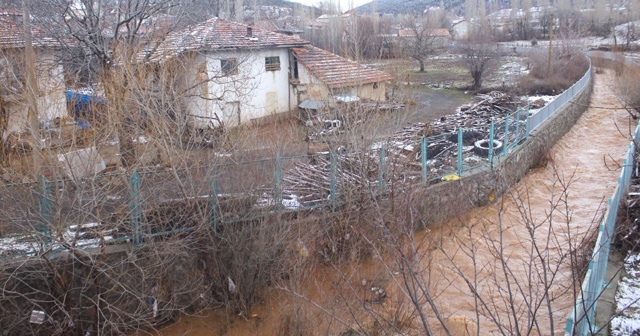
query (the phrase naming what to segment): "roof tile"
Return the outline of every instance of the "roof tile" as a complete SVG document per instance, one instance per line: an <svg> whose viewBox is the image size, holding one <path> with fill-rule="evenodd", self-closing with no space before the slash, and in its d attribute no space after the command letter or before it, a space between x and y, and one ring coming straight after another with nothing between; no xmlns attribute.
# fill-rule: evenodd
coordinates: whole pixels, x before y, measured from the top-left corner
<svg viewBox="0 0 640 336"><path fill-rule="evenodd" d="M393 77L384 72L367 67L334 54L316 47L307 46L303 48L294 48L293 51L299 62L305 66L312 73L332 89L372 83L384 81L393 80Z"/></svg>
<svg viewBox="0 0 640 336"><path fill-rule="evenodd" d="M21 12L7 9L0 9L0 48L22 48L25 46L23 24L23 16ZM32 42L33 46L40 47L56 47L62 44L56 39L46 34L44 30L36 24L32 22L31 26Z"/></svg>
<svg viewBox="0 0 640 336"><path fill-rule="evenodd" d="M309 42L295 37L277 33L239 23L216 18L212 18L198 25L179 31L170 33L157 49L156 55L153 59L163 58L173 56L187 51L200 50L250 49L255 49L271 47L293 47L307 45Z"/></svg>

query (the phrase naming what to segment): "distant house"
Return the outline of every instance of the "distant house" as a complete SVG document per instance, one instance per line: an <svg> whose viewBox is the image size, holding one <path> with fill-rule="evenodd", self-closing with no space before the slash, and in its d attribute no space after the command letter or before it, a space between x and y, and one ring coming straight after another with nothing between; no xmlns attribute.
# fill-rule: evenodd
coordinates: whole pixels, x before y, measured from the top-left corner
<svg viewBox="0 0 640 336"><path fill-rule="evenodd" d="M24 52L25 44L22 12L0 9L0 103L8 116L6 127L2 135L5 140L10 133L19 132L26 130L29 106L25 96ZM38 86L36 99L39 121L45 123L50 120L67 116L64 88L64 77L63 68L56 55L57 51L61 45L56 39L47 36L43 30L35 24L31 25L32 44L35 54Z"/></svg>
<svg viewBox="0 0 640 336"><path fill-rule="evenodd" d="M215 127L220 125L235 126L297 109L299 103L311 96L318 100L332 99L332 90L373 99L384 99L384 81L392 78L381 72L369 69L330 53L310 46L307 41L292 36L269 31L217 18L213 18L194 27L170 34L150 60L168 68L172 62L187 64L176 72L190 93L182 98L187 121L197 128ZM309 91L303 92L307 84Z"/></svg>
<svg viewBox="0 0 640 336"><path fill-rule="evenodd" d="M437 48L440 47L446 47L452 40L451 34L448 29L426 29L422 33L422 28L418 28L418 32L423 34L424 37L429 39L432 46ZM412 43L412 41L416 39L416 30L412 29L400 29L398 32L398 37L406 43Z"/></svg>
<svg viewBox="0 0 640 336"><path fill-rule="evenodd" d="M325 101L331 106L337 102L347 102L362 99L384 101L386 92L386 82L394 79L389 75L380 71L366 67L331 53L322 49L311 46L293 49L294 61L294 71L293 76L296 81L296 94L300 103L306 100Z"/></svg>
<svg viewBox="0 0 640 336"><path fill-rule="evenodd" d="M272 20L259 20L254 23L253 26L263 30L265 30L279 33L300 38L300 34L305 32L304 31L290 24L285 21L280 25Z"/></svg>
<svg viewBox="0 0 640 336"><path fill-rule="evenodd" d="M452 20L451 25L454 39L461 40L468 38L468 34L467 21L463 18Z"/></svg>
<svg viewBox="0 0 640 336"><path fill-rule="evenodd" d="M553 10L548 7L532 7L528 10L518 9L516 10L508 8L497 11L487 15L486 19L493 32L499 32L515 34L519 30L521 31L531 29L535 32L541 32L544 28L541 24L541 20Z"/></svg>

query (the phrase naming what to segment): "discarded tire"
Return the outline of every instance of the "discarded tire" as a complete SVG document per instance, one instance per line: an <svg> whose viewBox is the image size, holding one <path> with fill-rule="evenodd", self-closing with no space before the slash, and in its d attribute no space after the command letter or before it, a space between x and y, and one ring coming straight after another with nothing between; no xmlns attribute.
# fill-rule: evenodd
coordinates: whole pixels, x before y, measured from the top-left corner
<svg viewBox="0 0 640 336"><path fill-rule="evenodd" d="M489 153L489 143L490 141L486 139L481 139L483 140L479 140L474 143L474 153L482 157L488 157ZM493 140L493 155L499 154L501 151L503 144L501 141L497 140Z"/></svg>
<svg viewBox="0 0 640 336"><path fill-rule="evenodd" d="M463 145L468 146L472 144L481 137L486 136L477 131L473 130L466 130L468 131L463 131ZM457 143L458 141L458 134L457 132L453 134L451 134L448 138L449 142Z"/></svg>

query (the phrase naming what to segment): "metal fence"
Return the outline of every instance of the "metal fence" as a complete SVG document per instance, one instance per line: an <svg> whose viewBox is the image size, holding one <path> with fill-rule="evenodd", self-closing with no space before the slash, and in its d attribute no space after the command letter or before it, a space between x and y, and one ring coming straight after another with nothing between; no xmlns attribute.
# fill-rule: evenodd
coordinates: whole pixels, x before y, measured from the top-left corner
<svg viewBox="0 0 640 336"><path fill-rule="evenodd" d="M488 167L526 139L530 114L523 108L513 113L490 122L487 126L470 129L460 128L453 132L427 137L383 141L373 144L369 150L358 152L335 151L312 155L265 158L256 159L242 156L222 156L210 162L182 169L161 167L133 172L120 172L100 175L78 180L48 180L43 177L37 182L0 185L0 221L4 226L4 232L0 232L0 258L35 254L44 249L63 249L62 244L70 242L74 247L97 247L104 243L113 244L125 241L140 243L149 238L174 232L177 227L164 223L150 223L148 216L161 216L167 223L175 218L161 211L176 202L195 201L217 222L242 221L252 214L259 215L271 211L332 210L347 201L347 196L357 189L372 195L384 195L393 183L401 180L405 183L429 185L450 178L457 179L472 171ZM480 153L474 144L479 139L483 139L488 147ZM224 209L224 204L233 204L234 210Z"/></svg>
<svg viewBox="0 0 640 336"><path fill-rule="evenodd" d="M566 324L565 335L570 336L576 335L580 336L594 334L598 329L594 320L597 301L608 284L605 278L611 243L614 237L618 209L621 201L625 200L629 185L635 169L635 164L636 145L640 139L640 122L633 135L633 140L630 144L624 160L622 171L618 180L618 184L612 196L608 201L608 208L603 220L599 226L599 230L593 253L581 289L581 295L577 300L571 315Z"/></svg>
<svg viewBox="0 0 640 336"><path fill-rule="evenodd" d="M586 87L590 85L592 68L590 66L585 75L568 89L558 96L552 101L542 108L531 117L530 130L534 130L550 117L564 105L572 99Z"/></svg>
<svg viewBox="0 0 640 336"><path fill-rule="evenodd" d="M140 243L149 237L175 232L176 227L164 224L151 226L146 217L149 212L159 213L160 206L193 199L199 202L193 210L207 212L213 226L220 222L243 221L254 211L262 212L335 209L349 194L351 188L365 188L375 195L383 195L393 180L417 184L430 185L444 179L458 179L466 175L492 166L494 162L527 139L529 133L587 86L591 75L590 68L581 80L539 112L531 116L528 109L519 109L514 113L493 120L485 126L469 129L458 128L455 132L403 141L384 141L363 152L342 153L337 151L310 156L275 157L258 159L231 157L220 157L213 162L186 169L165 168L134 172L112 173L76 181L64 180L34 182L0 186L0 222L7 227L20 229L0 232L0 258L34 254L46 248L51 249L62 248L62 241L70 242L77 247L94 247L106 243L131 242ZM478 148L477 138L485 142L486 149ZM300 175L306 168L311 172L310 176ZM163 213L161 217L166 218L174 215ZM233 207L232 212L224 206Z"/></svg>

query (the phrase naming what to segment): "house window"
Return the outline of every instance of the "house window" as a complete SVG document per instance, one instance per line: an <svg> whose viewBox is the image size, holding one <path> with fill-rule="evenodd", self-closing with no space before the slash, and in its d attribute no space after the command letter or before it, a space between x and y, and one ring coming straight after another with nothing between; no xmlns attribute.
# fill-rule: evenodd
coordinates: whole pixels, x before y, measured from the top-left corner
<svg viewBox="0 0 640 336"><path fill-rule="evenodd" d="M231 58L229 59L222 59L220 60L221 64L221 72L223 76L228 76L237 75L238 73L238 62L237 58Z"/></svg>
<svg viewBox="0 0 640 336"><path fill-rule="evenodd" d="M293 59L293 78L295 79L299 79L298 65L298 61L297 57L294 56Z"/></svg>
<svg viewBox="0 0 640 336"><path fill-rule="evenodd" d="M265 60L265 70L268 71L279 71L280 69L280 60L279 56L273 56L271 57L266 57Z"/></svg>
<svg viewBox="0 0 640 336"><path fill-rule="evenodd" d="M378 82L374 82L376 83L373 83L373 89L378 89L379 85Z"/></svg>

